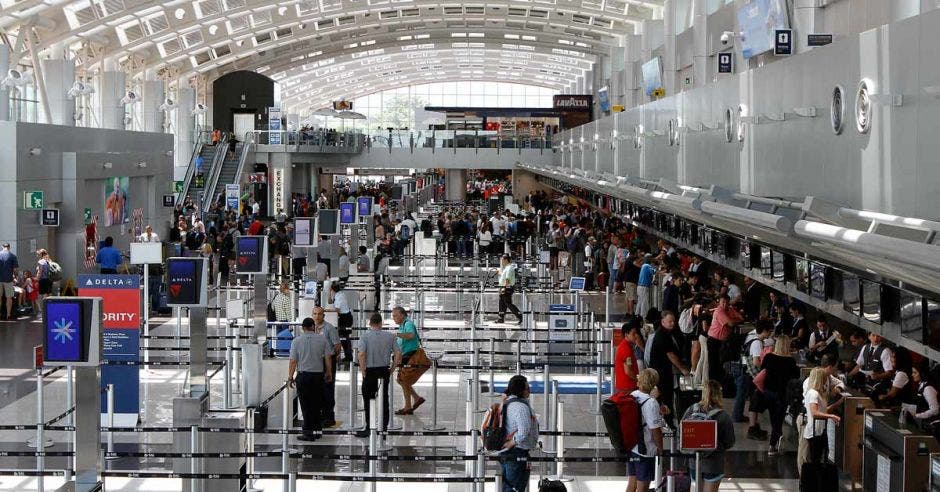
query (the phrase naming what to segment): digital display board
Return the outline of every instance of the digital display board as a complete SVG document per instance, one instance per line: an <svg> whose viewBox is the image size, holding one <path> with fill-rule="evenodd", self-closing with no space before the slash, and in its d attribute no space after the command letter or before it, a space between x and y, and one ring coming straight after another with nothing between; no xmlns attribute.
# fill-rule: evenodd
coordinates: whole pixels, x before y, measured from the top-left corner
<svg viewBox="0 0 940 492"><path fill-rule="evenodd" d="M842 292L843 306L844 310L859 316L861 315L861 294L859 280L858 276L850 272L843 272L843 288Z"/></svg>
<svg viewBox="0 0 940 492"><path fill-rule="evenodd" d="M403 196L403 189L402 185L396 185L392 187L392 200L402 200Z"/></svg>
<svg viewBox="0 0 940 492"><path fill-rule="evenodd" d="M828 267L822 264L812 262L810 265L810 294L814 297L821 300L827 300L827 281Z"/></svg>
<svg viewBox="0 0 940 492"><path fill-rule="evenodd" d="M300 247L308 247L313 246L314 232L314 219L308 217L294 218L294 245Z"/></svg>
<svg viewBox="0 0 940 492"><path fill-rule="evenodd" d="M357 209L359 218L364 218L368 217L372 215L373 203L373 197L366 196L362 196L357 198Z"/></svg>
<svg viewBox="0 0 940 492"><path fill-rule="evenodd" d="M207 297L206 258L168 258L167 263L167 302L169 306L201 307L207 305Z"/></svg>
<svg viewBox="0 0 940 492"><path fill-rule="evenodd" d="M335 209L321 209L318 213L317 217L318 219L318 233L321 235L335 235L339 233L339 211Z"/></svg>
<svg viewBox="0 0 940 492"><path fill-rule="evenodd" d="M236 245L236 272L240 274L266 274L268 270L267 259L267 238L264 236L242 236L238 238Z"/></svg>
<svg viewBox="0 0 940 492"><path fill-rule="evenodd" d="M88 330L83 329L82 302L77 300L75 301L49 301L46 305L44 340L45 361L65 363L80 362L87 360Z"/></svg>
<svg viewBox="0 0 940 492"><path fill-rule="evenodd" d="M356 204L351 202L345 202L340 204L339 212L340 220L341 224L356 224Z"/></svg>
<svg viewBox="0 0 940 492"><path fill-rule="evenodd" d="M862 316L869 321L880 324L882 322L881 303L881 284L865 279L860 280L861 289L862 311Z"/></svg>

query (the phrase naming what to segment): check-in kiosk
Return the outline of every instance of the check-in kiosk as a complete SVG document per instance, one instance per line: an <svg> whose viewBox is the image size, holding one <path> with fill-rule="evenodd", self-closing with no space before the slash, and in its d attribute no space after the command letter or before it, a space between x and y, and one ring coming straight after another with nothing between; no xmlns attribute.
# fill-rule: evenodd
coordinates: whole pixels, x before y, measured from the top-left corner
<svg viewBox="0 0 940 492"><path fill-rule="evenodd" d="M262 348L260 343L266 335L267 321L267 276L269 268L268 255L268 242L266 236L240 236L236 242L236 274L252 276L254 305L253 314L254 328L251 342L241 345L243 384L243 402L246 407L256 406L261 402L262 360Z"/></svg>
<svg viewBox="0 0 940 492"><path fill-rule="evenodd" d="M899 422L898 413L884 410L867 410L864 414L863 490L881 492L921 492L925 487L925 482L930 473L930 454L940 450L934 437L917 426Z"/></svg>
<svg viewBox="0 0 940 492"><path fill-rule="evenodd" d="M870 397L862 396L846 396L843 403L842 421L840 425L836 427L839 434L838 441L842 444L837 448L836 464L850 476L853 490L861 488L862 478L862 455L863 450L862 441L866 410L874 408L874 404Z"/></svg>
<svg viewBox="0 0 940 492"><path fill-rule="evenodd" d="M87 297L49 297L44 302L44 319L43 347L45 363L68 365L75 369L75 459L75 479L59 490L73 490L77 492L95 492L103 490L100 473L104 465L101 443L100 392L100 364L102 349L101 331L102 321L102 299Z"/></svg>
<svg viewBox="0 0 940 492"><path fill-rule="evenodd" d="M549 339L552 343L547 344L549 353L553 355L552 360L562 363L573 363L576 358L572 355L559 355L562 354L572 354L576 352L577 307L573 304L551 304L549 307Z"/></svg>

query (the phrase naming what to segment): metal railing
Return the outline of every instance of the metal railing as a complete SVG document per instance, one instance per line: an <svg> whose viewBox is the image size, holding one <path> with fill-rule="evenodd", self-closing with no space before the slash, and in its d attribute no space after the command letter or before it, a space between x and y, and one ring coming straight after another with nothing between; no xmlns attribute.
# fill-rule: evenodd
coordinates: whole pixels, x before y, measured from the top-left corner
<svg viewBox="0 0 940 492"><path fill-rule="evenodd" d="M361 152L365 145L365 137L361 132L349 130L345 131L318 130L284 131L256 130L251 133L251 141L258 145L282 145L288 147L295 147L290 151L319 152L345 152L354 153Z"/></svg>
<svg viewBox="0 0 940 492"><path fill-rule="evenodd" d="M224 166L225 159L227 154L228 140L224 138L217 143L210 168L210 177L204 182L203 195L200 206L204 214L208 211L209 207L215 198L214 193L221 171Z"/></svg>
<svg viewBox="0 0 940 492"><path fill-rule="evenodd" d="M547 150L551 151L553 147L551 136L508 135L493 131L467 130L432 130L426 131L392 130L392 131L371 133L367 138L367 148L370 153L374 149L387 149L391 153L393 149L409 149L412 153L418 149L431 149L431 153L435 153L440 149L451 149L455 153L460 149L473 149L477 152L481 149L494 149L497 154L508 151L515 151L521 154L522 150L533 149L543 152Z"/></svg>
<svg viewBox="0 0 940 492"><path fill-rule="evenodd" d="M194 132L195 139L186 174L184 178L182 191L176 198L176 204L182 204L189 192L189 189L195 176L195 159L201 152L204 142L201 134L206 132L201 132L198 126L197 126Z"/></svg>

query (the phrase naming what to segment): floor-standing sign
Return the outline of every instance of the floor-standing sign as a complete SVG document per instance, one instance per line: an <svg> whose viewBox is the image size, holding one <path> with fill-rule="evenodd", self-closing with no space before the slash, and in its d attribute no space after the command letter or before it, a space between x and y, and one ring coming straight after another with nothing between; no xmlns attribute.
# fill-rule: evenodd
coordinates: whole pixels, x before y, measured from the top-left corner
<svg viewBox="0 0 940 492"><path fill-rule="evenodd" d="M549 340L552 342L548 344L550 354L574 353L576 351L575 346L577 323L577 314L576 305L572 304L551 304L549 307ZM574 362L574 356L563 356L559 357L553 357L553 360L561 362Z"/></svg>
<svg viewBox="0 0 940 492"><path fill-rule="evenodd" d="M79 296L98 297L103 298L102 359L106 361L139 361L140 344L141 308L140 278L135 275L79 275ZM140 409L139 378L139 367L135 365L103 365L101 369L101 385L103 389L113 383L115 423L119 426L133 426L137 424ZM101 399L101 412L107 412L107 396L102 392Z"/></svg>
<svg viewBox="0 0 940 492"><path fill-rule="evenodd" d="M240 205L240 185L236 183L237 184L225 184L225 192L226 208L233 210L237 214L241 214Z"/></svg>

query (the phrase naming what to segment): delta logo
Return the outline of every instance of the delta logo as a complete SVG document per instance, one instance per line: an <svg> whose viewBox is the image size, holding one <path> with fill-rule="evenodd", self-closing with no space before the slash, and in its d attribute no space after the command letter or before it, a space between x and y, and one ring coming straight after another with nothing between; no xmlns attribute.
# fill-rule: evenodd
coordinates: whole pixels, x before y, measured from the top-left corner
<svg viewBox="0 0 940 492"><path fill-rule="evenodd" d="M178 284L170 284L168 287L169 292L172 297L178 297L182 289L182 285Z"/></svg>

